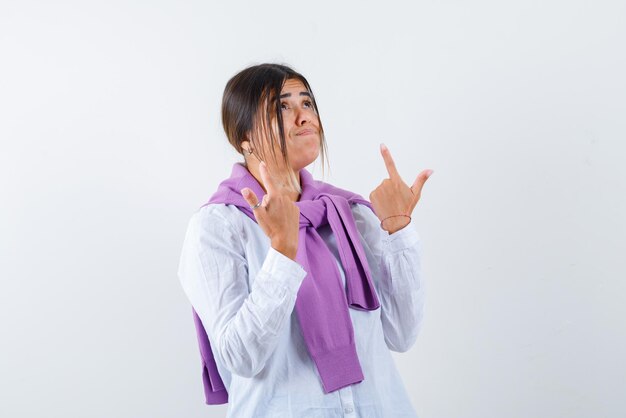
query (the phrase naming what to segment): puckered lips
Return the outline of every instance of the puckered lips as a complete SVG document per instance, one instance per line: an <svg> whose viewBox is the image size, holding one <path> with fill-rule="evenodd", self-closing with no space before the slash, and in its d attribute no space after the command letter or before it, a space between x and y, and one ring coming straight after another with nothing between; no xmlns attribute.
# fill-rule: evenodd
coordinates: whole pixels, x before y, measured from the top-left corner
<svg viewBox="0 0 626 418"><path fill-rule="evenodd" d="M302 136L315 134L318 132L314 129L310 128L306 128L296 132L296 136Z"/></svg>

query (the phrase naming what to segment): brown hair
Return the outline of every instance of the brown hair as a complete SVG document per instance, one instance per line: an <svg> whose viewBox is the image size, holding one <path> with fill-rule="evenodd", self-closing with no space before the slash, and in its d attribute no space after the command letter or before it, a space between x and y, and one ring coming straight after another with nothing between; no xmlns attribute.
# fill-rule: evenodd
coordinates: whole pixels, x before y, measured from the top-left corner
<svg viewBox="0 0 626 418"><path fill-rule="evenodd" d="M281 153L285 164L289 167L289 158L287 151L279 96L285 81L289 79L297 79L303 83L310 95L312 104L319 121L322 170L327 162L327 148L321 121L315 98L309 84L304 76L287 66L278 64L261 64L246 68L231 78L226 85L222 101L222 124L227 137L231 144L239 153L243 153L242 142L248 140L257 155L264 161L266 151L258 137L265 135L269 140L270 148L273 157L276 161L274 149L277 139L274 131L272 121L277 120L278 137Z"/></svg>

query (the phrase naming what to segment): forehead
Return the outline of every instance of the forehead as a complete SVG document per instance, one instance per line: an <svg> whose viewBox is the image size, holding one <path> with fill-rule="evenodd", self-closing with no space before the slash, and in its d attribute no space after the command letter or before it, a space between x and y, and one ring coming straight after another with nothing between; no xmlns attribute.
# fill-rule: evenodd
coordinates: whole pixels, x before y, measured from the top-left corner
<svg viewBox="0 0 626 418"><path fill-rule="evenodd" d="M296 79L289 79L285 81L281 90L281 94L286 93L297 93L292 96L296 96L301 92L306 92L308 91L304 85L300 80Z"/></svg>

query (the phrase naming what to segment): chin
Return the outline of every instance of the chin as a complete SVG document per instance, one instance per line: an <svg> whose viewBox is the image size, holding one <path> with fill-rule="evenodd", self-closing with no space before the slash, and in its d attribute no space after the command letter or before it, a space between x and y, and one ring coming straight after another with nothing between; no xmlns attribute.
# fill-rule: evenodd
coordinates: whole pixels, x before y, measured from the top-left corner
<svg viewBox="0 0 626 418"><path fill-rule="evenodd" d="M319 156L319 150L313 154L309 156L302 156L296 160L292 162L292 166L294 170L294 171L298 171L308 166L314 162L316 161Z"/></svg>
<svg viewBox="0 0 626 418"><path fill-rule="evenodd" d="M320 146L317 144L307 144L310 146L303 147L299 147L301 148L296 150L294 149L288 150L291 162L292 168L296 171L306 167L311 164L319 157L320 153Z"/></svg>

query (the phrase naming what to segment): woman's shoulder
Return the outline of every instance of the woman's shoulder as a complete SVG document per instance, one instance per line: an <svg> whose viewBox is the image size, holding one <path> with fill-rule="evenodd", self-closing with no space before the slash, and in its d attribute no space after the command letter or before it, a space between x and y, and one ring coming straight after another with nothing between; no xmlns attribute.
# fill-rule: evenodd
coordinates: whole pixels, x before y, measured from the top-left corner
<svg viewBox="0 0 626 418"><path fill-rule="evenodd" d="M242 215L244 214L233 205L218 203L212 203L203 205L192 214L188 224L188 231L196 234L200 237L224 238L227 236L239 236L243 227Z"/></svg>
<svg viewBox="0 0 626 418"><path fill-rule="evenodd" d="M221 203L207 203L198 208L191 218L204 221L211 221L220 220L232 222L236 221L238 219L241 212L233 205Z"/></svg>

